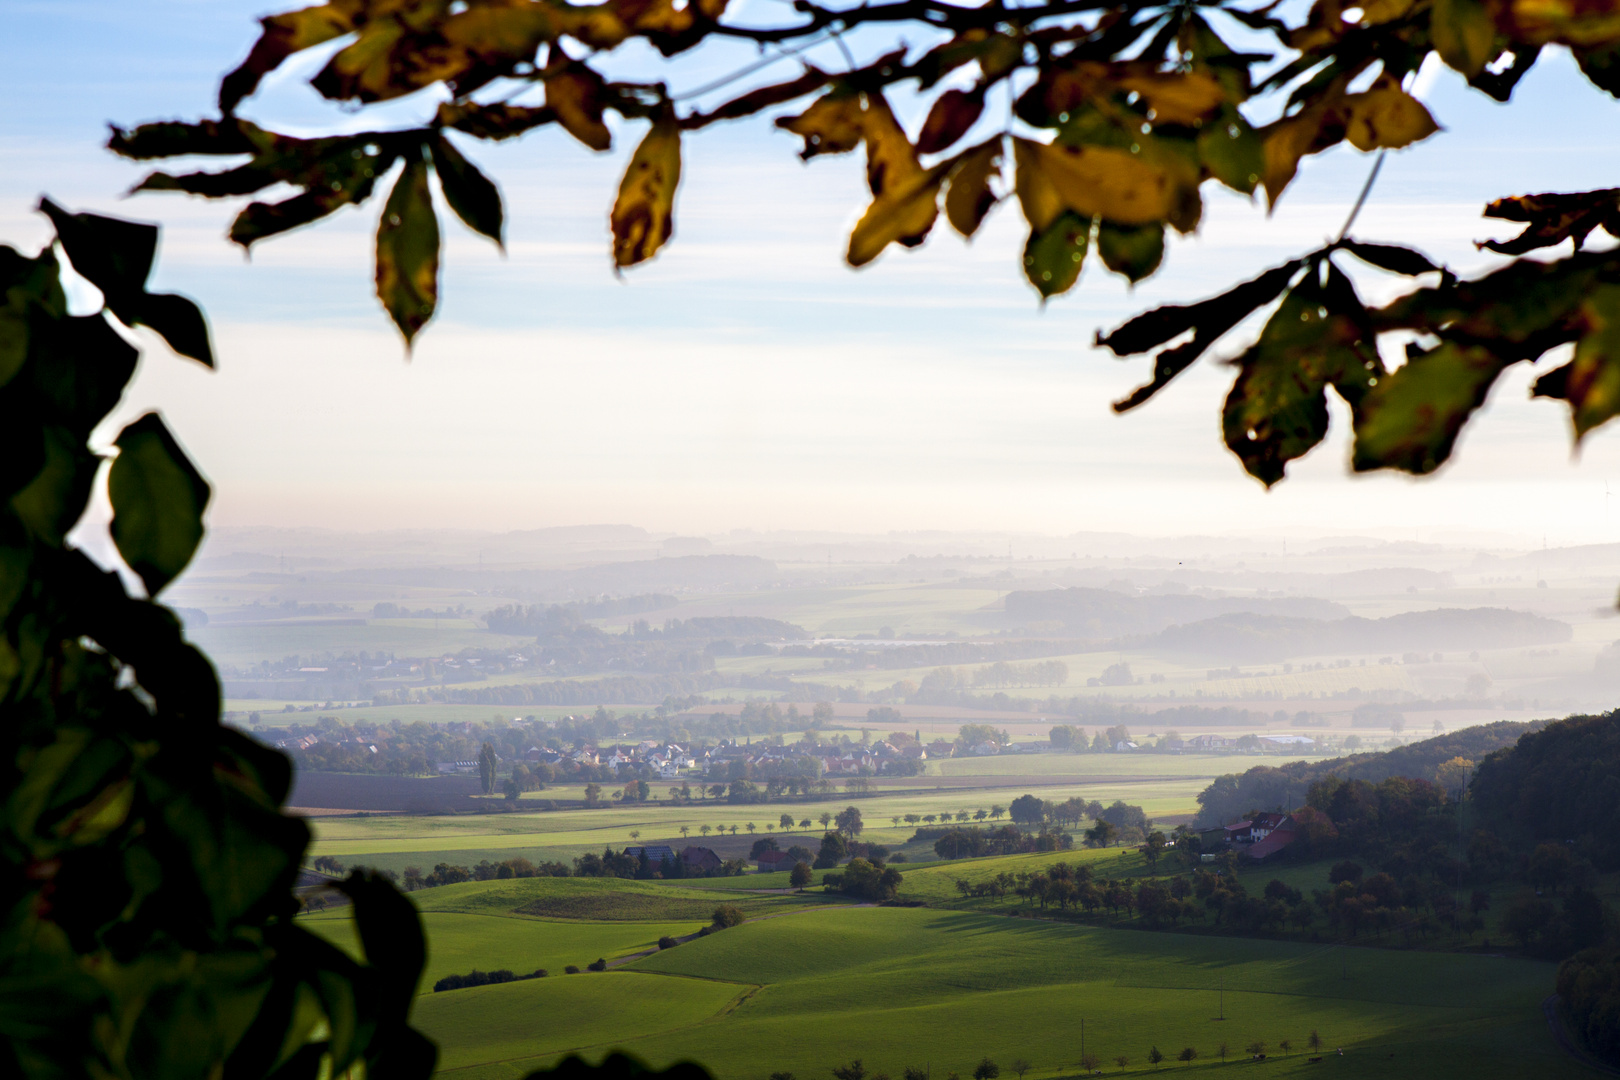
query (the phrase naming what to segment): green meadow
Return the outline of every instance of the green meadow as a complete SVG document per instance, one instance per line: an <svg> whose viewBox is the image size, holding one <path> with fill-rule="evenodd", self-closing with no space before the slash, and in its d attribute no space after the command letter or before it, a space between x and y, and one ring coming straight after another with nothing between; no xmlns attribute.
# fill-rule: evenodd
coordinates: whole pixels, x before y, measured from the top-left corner
<svg viewBox="0 0 1620 1080"><path fill-rule="evenodd" d="M909 1065L966 1076L987 1055L1009 1076L1016 1060L1028 1061L1033 1080L1077 1075L1083 1049L1100 1057L1108 1073L1152 1073L1147 1054L1156 1045L1167 1059L1162 1068L1252 1067L1243 1048L1263 1040L1268 1074L1355 1077L1539 1077L1571 1074L1575 1066L1559 1056L1538 1006L1552 981L1552 965L1499 957L1136 931L940 908L829 907L826 894L741 894L738 879L685 883L525 879L449 886L415 893L430 935L429 981L455 970L548 967L550 978L419 996L413 1021L441 1045L440 1075L479 1080L514 1080L571 1052L596 1060L612 1049L625 1049L660 1067L683 1058L702 1062L722 1080L760 1080L776 1070L823 1080L832 1066L860 1057L870 1071L896 1076ZM741 926L632 960L603 974L560 975L563 966L651 950L660 934L690 934L718 899L740 903L751 917ZM350 947L342 917L321 914L306 923ZM905 892L934 893L928 872L908 870ZM1327 1060L1313 1066L1305 1050L1312 1030L1324 1041ZM655 918L701 900L699 918ZM1175 1060L1185 1046L1199 1053L1189 1066ZM594 918L533 917L538 909ZM1117 853L1068 853L1105 861ZM758 887L778 875L743 880Z"/></svg>

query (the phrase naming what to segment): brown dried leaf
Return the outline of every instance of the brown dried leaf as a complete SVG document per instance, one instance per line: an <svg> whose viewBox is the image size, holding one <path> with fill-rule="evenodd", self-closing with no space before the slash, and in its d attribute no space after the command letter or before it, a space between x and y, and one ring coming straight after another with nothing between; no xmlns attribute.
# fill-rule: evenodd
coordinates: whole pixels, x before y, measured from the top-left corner
<svg viewBox="0 0 1620 1080"><path fill-rule="evenodd" d="M680 129L672 115L666 115L655 122L636 150L622 180L610 218L613 237L613 254L616 267L626 267L651 259L673 234L673 204L681 173Z"/></svg>

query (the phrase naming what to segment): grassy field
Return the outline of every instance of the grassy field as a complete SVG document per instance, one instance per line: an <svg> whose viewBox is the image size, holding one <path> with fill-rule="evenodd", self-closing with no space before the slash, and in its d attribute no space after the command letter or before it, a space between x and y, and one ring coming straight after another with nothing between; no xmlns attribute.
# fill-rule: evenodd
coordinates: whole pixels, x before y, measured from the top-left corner
<svg viewBox="0 0 1620 1080"><path fill-rule="evenodd" d="M810 1079L853 1057L892 1077L908 1064L966 1075L984 1055L1008 1069L1017 1057L1032 1062L1031 1078L1073 1075L1080 1056L1079 1019L1085 1018L1086 1048L1109 1062L1124 1054L1128 1072L1148 1072L1148 1048L1157 1045L1172 1062L1184 1045L1199 1049L1194 1069L1220 1068L1219 1044L1239 1059L1249 1041L1264 1039L1272 1053L1268 1073L1352 1077L1511 1077L1567 1075L1537 1007L1552 978L1551 965L1486 957L1305 946L1291 943L1140 933L927 909L845 908L757 921L635 961L619 971L433 995L420 1002L415 1021L442 1044L444 1075L507 1080L577 1049L593 1060L612 1047L624 1048L660 1066L681 1059L699 1060L724 1080L755 1079L781 1069ZM1312 1029L1346 1054L1312 1067L1301 1052ZM1292 1056L1276 1056L1283 1038L1295 1046Z"/></svg>
<svg viewBox="0 0 1620 1080"><path fill-rule="evenodd" d="M493 917L489 914L428 910L421 915L430 944L428 966L419 991L430 994L433 983L447 975L505 968L521 974L543 968L559 976L569 964L583 968L600 957L610 959L656 947L659 937L688 935L710 919L707 912L697 919L666 922L605 921L591 922ZM346 912L304 916L303 925L351 951L357 951L352 922Z"/></svg>
<svg viewBox="0 0 1620 1080"><path fill-rule="evenodd" d="M754 822L759 836L785 812L794 818L795 830L776 834L782 846L799 842L813 848L821 835L819 815L857 804L868 827L862 838L894 846L911 837L915 827L891 822L897 816L987 809L1028 791L1058 802L1073 796L1110 803L1118 798L1143 807L1151 817L1186 816L1197 810L1196 795L1208 782L1208 775L1114 777L1079 783L1046 776L986 778L985 786L886 792L858 799L742 806L716 802L525 813L421 817L406 815L319 818L312 821L316 836L315 853L397 869L413 861L417 865L457 859L504 858L519 854L532 859L571 858L588 851L634 843L705 844L700 827L738 826L738 839L747 837L746 823ZM556 789L539 796L579 797L573 789ZM808 831L796 825L807 817L814 823ZM1089 763L1088 756L1069 759Z"/></svg>

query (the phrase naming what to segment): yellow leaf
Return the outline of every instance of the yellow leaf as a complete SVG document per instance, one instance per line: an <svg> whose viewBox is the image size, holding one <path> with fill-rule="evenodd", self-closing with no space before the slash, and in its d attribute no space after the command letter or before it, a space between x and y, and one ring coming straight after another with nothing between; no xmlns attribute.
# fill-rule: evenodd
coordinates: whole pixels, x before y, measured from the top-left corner
<svg viewBox="0 0 1620 1080"><path fill-rule="evenodd" d="M652 258L673 234L673 203L681 172L680 128L673 116L665 116L655 122L636 150L623 178L611 215L614 260L617 267L631 266Z"/></svg>
<svg viewBox="0 0 1620 1080"><path fill-rule="evenodd" d="M1015 190L1025 217L1034 232L1044 232L1066 207L1043 167L1042 160L1037 151L1041 144L1014 137L1013 144L1015 167Z"/></svg>
<svg viewBox="0 0 1620 1080"><path fill-rule="evenodd" d="M1153 71L1134 73L1135 64L1114 81L1120 90L1141 94L1153 112L1152 120L1156 124L1191 125L1210 116L1227 100L1226 92L1218 81L1209 75L1195 71L1170 73Z"/></svg>
<svg viewBox="0 0 1620 1080"><path fill-rule="evenodd" d="M851 233L846 257L851 266L859 267L871 261L892 241L908 247L918 246L925 240L938 216L938 194L944 175L944 167L914 173L900 182L891 182L888 188L877 195Z"/></svg>
<svg viewBox="0 0 1620 1080"><path fill-rule="evenodd" d="M1346 96L1345 105L1349 113L1346 135L1349 142L1360 150L1369 151L1378 148L1400 148L1425 138L1440 129L1425 106L1403 90L1397 80L1387 74L1379 77L1367 91Z"/></svg>
<svg viewBox="0 0 1620 1080"><path fill-rule="evenodd" d="M845 91L834 90L815 101L804 113L796 117L783 117L776 121L777 126L805 138L805 146L800 156L806 160L820 154L850 152L860 145L864 129L864 114L859 96Z"/></svg>
<svg viewBox="0 0 1620 1080"><path fill-rule="evenodd" d="M895 118L889 105L881 93L874 92L867 94L867 106L861 123L867 150L867 175L869 188L874 196L880 196L891 186L905 183L922 171L916 151Z"/></svg>
<svg viewBox="0 0 1620 1080"><path fill-rule="evenodd" d="M611 133L603 121L602 77L584 64L574 63L545 79L546 104L553 110L559 123L578 140L594 150L605 151L611 147Z"/></svg>
<svg viewBox="0 0 1620 1080"><path fill-rule="evenodd" d="M1362 25L1369 26L1380 25L1403 17L1413 8L1414 0L1368 0L1363 5Z"/></svg>
<svg viewBox="0 0 1620 1080"><path fill-rule="evenodd" d="M1185 233L1195 226L1200 206L1195 171L1191 183L1166 163L1151 163L1125 149L1090 146L1074 147L1015 140L1015 154L1020 148L1020 199L1024 199L1024 171L1031 164L1061 205L1087 217L1100 217L1126 226L1159 221L1169 222ZM1038 199L1038 212L1045 220L1029 219L1036 230L1043 230L1055 215L1047 196Z"/></svg>
<svg viewBox="0 0 1620 1080"><path fill-rule="evenodd" d="M1308 154L1319 152L1340 142L1344 137L1348 121L1340 81L1301 112L1268 125L1259 132L1264 141L1265 166L1262 181L1267 192L1268 204L1273 207L1296 174L1299 161Z"/></svg>
<svg viewBox="0 0 1620 1080"><path fill-rule="evenodd" d="M1511 25L1514 37L1527 44L1562 44L1588 49L1620 43L1620 8L1612 3L1590 0L1511 0L1503 22Z"/></svg>
<svg viewBox="0 0 1620 1080"><path fill-rule="evenodd" d="M1002 137L998 135L978 146L969 150L959 158L950 174L945 200L945 210L948 221L963 237L971 237L998 199L991 187L991 180L999 175L1002 156Z"/></svg>

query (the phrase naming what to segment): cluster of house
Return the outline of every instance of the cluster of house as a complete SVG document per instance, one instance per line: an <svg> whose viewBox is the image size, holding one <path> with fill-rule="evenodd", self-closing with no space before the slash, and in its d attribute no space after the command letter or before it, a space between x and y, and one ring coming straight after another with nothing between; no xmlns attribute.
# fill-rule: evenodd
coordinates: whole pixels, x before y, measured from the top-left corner
<svg viewBox="0 0 1620 1080"><path fill-rule="evenodd" d="M1264 750L1291 751L1304 750L1315 746L1316 740L1304 735L1282 735L1229 737L1207 733L1180 739L1169 739L1163 745L1164 749L1208 752L1241 749L1240 740L1255 738L1259 748Z"/></svg>
<svg viewBox="0 0 1620 1080"><path fill-rule="evenodd" d="M625 847L624 855L639 859L644 853L650 866L657 867L665 861L673 863L678 855L688 873L706 873L720 868L724 863L711 848L695 846L687 846L677 853L670 845L646 845Z"/></svg>
<svg viewBox="0 0 1620 1080"><path fill-rule="evenodd" d="M1256 861L1261 861L1282 850L1298 838L1299 826L1291 814L1275 812L1257 813L1251 818L1216 828L1205 830L1200 834L1203 861L1213 861L1222 851L1232 851Z"/></svg>
<svg viewBox="0 0 1620 1080"><path fill-rule="evenodd" d="M728 764L739 760L755 768L762 775L797 772L800 759L809 756L819 763L822 775L851 776L879 774L894 771L895 763L906 759L927 760L929 752L917 744L899 748L884 740L868 746L855 745L817 748L808 752L801 746L751 745L728 739L713 746L689 748L676 743L653 740L607 747L587 746L557 750L532 745L523 754L524 762L557 765L567 762L610 767L617 772L633 772L648 766L660 779L675 779L692 772L707 773L715 764ZM450 762L438 764L441 772L476 771L476 762Z"/></svg>

